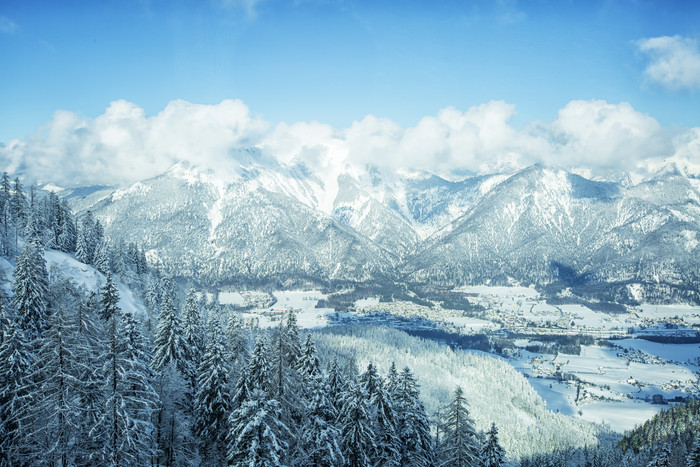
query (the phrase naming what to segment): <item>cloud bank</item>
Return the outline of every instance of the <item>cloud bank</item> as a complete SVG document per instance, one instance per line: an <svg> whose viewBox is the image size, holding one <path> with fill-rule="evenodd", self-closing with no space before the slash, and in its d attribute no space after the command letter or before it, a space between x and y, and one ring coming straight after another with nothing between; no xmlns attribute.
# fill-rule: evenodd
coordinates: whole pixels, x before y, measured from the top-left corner
<svg viewBox="0 0 700 467"><path fill-rule="evenodd" d="M697 40L676 35L674 36L664 36L645 39L638 42L639 50L649 57L649 62L645 70L646 77L652 82L671 90L677 90L700 89L700 52Z"/></svg>
<svg viewBox="0 0 700 467"><path fill-rule="evenodd" d="M422 169L453 178L456 174L515 170L536 163L558 166L590 176L613 179L630 172L639 178L673 161L691 174L700 175L700 128L672 130L661 127L656 120L635 110L627 103L611 104L603 100L570 101L552 121L531 123L519 128L511 124L516 107L501 101L493 101L462 111L453 107L442 109L436 115L423 117L414 127L404 128L391 120L369 116L342 129L318 122L281 123L274 126L254 115L245 104L237 100L226 100L216 105L200 105L178 100L170 103L157 115L149 116L136 104L116 100L98 118L86 119L67 111L55 112L53 119L25 140L13 140L5 147L0 147L0 160L5 171L25 175L30 181L49 182L68 187L102 184L111 185L126 184L161 174L181 160L224 174L239 164L240 149L257 147L264 156L285 165L302 164L319 173L326 174L348 165L372 165L389 170Z"/></svg>

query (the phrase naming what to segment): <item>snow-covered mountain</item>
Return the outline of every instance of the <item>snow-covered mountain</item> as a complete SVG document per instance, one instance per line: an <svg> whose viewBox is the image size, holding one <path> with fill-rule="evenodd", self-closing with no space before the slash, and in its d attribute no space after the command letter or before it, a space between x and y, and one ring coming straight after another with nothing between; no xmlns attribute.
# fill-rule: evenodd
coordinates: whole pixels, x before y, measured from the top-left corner
<svg viewBox="0 0 700 467"><path fill-rule="evenodd" d="M700 184L671 166L636 185L590 180L560 169L535 165L516 173L478 176L452 181L421 171L390 173L371 167L345 167L322 177L301 166L283 166L252 151L244 151L230 169L215 173L180 163L161 176L121 188L67 193L77 211L93 210L111 237L139 243L148 250L149 260L163 264L177 274L194 276L207 283L244 282L315 283L395 280L456 284L517 282L544 286L553 283L612 299L698 299L697 285L700 274Z"/></svg>

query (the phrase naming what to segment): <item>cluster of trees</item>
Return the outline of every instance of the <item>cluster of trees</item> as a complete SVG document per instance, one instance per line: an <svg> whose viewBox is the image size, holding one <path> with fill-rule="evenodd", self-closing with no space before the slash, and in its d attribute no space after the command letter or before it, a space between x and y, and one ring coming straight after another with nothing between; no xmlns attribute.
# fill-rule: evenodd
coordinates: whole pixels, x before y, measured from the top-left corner
<svg viewBox="0 0 700 467"><path fill-rule="evenodd" d="M77 259L83 263L92 265L104 274L111 272L118 274L132 285L136 285L138 277L148 272L148 267L144 251L134 243L126 244L122 241L111 245L105 236L103 227L89 210L79 221L75 218L65 198L61 199L53 192L46 193L38 190L32 185L26 193L19 178L12 181L5 171L0 182L0 254L11 258L18 254L24 239L37 239L44 248L49 248L75 254Z"/></svg>
<svg viewBox="0 0 700 467"><path fill-rule="evenodd" d="M0 464L5 465L234 465L431 465L440 464L501 466L505 456L494 426L485 438L475 431L460 388L438 424L438 438L431 435L431 423L420 400L417 381L408 367L398 372L394 365L383 379L371 364L360 375L352 364L334 359L330 366L324 368L310 334L302 341L293 311L284 324L269 332L245 326L234 313L224 325L216 306L190 290L180 312L174 285L167 279L163 280L155 304L158 309L157 326L151 334L144 325L146 319L118 307L119 295L111 273L97 292L89 293L56 271L46 272L42 242L36 239L26 244L16 261L11 298L2 307L0 333Z"/></svg>

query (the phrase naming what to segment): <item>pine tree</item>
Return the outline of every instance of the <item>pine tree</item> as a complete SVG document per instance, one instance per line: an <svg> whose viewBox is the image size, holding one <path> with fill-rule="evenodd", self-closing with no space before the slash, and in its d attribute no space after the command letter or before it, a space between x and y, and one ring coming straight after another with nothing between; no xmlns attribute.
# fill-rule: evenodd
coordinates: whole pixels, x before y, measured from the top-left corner
<svg viewBox="0 0 700 467"><path fill-rule="evenodd" d="M341 432L340 439L340 444L347 466L368 466L372 465L371 455L377 450L374 440L375 436L369 411L367 396L362 387L358 385L353 385L345 395L343 405L338 418L339 427Z"/></svg>
<svg viewBox="0 0 700 467"><path fill-rule="evenodd" d="M104 357L107 353L107 346L103 323L96 318L100 307L98 294L93 291L84 303L82 299L76 306L77 341L76 348L77 358L80 363L78 381L78 392L77 401L79 409L78 418L78 441L75 447L75 461L77 466L88 466L107 463L107 459L103 458L103 447L107 442L107 431L104 425L105 395L103 388L106 377L103 363Z"/></svg>
<svg viewBox="0 0 700 467"><path fill-rule="evenodd" d="M69 312L80 307L80 295L73 284L56 272L52 272L51 297L54 311L49 318L48 327L39 352L33 380L38 382L38 389L34 394L31 406L32 418L32 439L36 450L35 457L61 465L75 465L74 453L75 449L71 441L79 436L77 428L80 424L79 414L82 408L78 405L81 386L80 380L82 364L79 343L79 331L76 316Z"/></svg>
<svg viewBox="0 0 700 467"><path fill-rule="evenodd" d="M105 390L106 396L106 410L104 415L105 431L108 435L108 440L104 447L104 457L113 465L119 465L120 430L119 421L119 411L123 402L119 391L120 369L117 343L118 339L117 329L120 311L117 305L119 298L111 276L108 274L105 286L100 290L101 294L99 314L106 324L108 344L106 357L104 365L107 386Z"/></svg>
<svg viewBox="0 0 700 467"><path fill-rule="evenodd" d="M283 455L288 446L284 439L288 436L289 430L280 420L281 416L281 410L277 401L273 399L268 399L267 394L258 388L251 392L249 399L231 413L229 420L230 429L227 439L227 458L229 465L234 465L262 467L275 467L283 465Z"/></svg>
<svg viewBox="0 0 700 467"><path fill-rule="evenodd" d="M95 268L102 273L105 274L109 273L112 269L111 265L112 261L111 259L112 255L108 243L104 240L98 244L95 250L93 261Z"/></svg>
<svg viewBox="0 0 700 467"><path fill-rule="evenodd" d="M686 467L700 467L700 433L696 432L695 437L694 435L692 446L686 458Z"/></svg>
<svg viewBox="0 0 700 467"><path fill-rule="evenodd" d="M317 355L317 350L309 332L307 335L301 351L301 355L298 362L298 370L303 380L309 385L317 379L321 374L321 370L320 361Z"/></svg>
<svg viewBox="0 0 700 467"><path fill-rule="evenodd" d="M457 387L452 400L445 410L442 425L442 430L444 434L440 448L441 454L441 465L463 467L479 465L479 439L473 425L461 387Z"/></svg>
<svg viewBox="0 0 700 467"><path fill-rule="evenodd" d="M86 264L92 264L94 257L96 247L99 241L96 237L95 228L95 220L91 211L88 210L84 216L77 234L76 255L76 259Z"/></svg>
<svg viewBox="0 0 700 467"><path fill-rule="evenodd" d="M288 313L286 327L284 334L285 340L284 344L286 348L285 351L287 355L289 366L295 368L298 364L298 360L301 355L301 342L299 334L299 329L294 311L290 309Z"/></svg>
<svg viewBox="0 0 700 467"><path fill-rule="evenodd" d="M21 419L28 417L31 369L34 363L34 356L31 351L29 342L22 328L11 313L4 331L3 340L0 346L0 465L22 465L26 463L30 443L27 428L21 423Z"/></svg>
<svg viewBox="0 0 700 467"><path fill-rule="evenodd" d="M647 467L667 467L671 466L671 450L669 444L665 443L657 450L652 459L647 465Z"/></svg>
<svg viewBox="0 0 700 467"><path fill-rule="evenodd" d="M498 431L494 422L487 434L486 442L481 451L482 467L499 467L505 464L505 453L498 441Z"/></svg>
<svg viewBox="0 0 700 467"><path fill-rule="evenodd" d="M13 192L10 201L10 209L13 220L17 223L18 229L24 228L26 217L28 207L25 193L20 181L19 178L15 178Z"/></svg>
<svg viewBox="0 0 700 467"><path fill-rule="evenodd" d="M270 376L270 367L268 359L268 352L262 337L259 337L256 342L255 348L248 368L248 378L249 386L251 390L259 389L264 391L269 390Z"/></svg>
<svg viewBox="0 0 700 467"><path fill-rule="evenodd" d="M89 250L89 243L85 232L82 225L77 234L76 245L75 259L85 264L90 264L91 260L91 256Z"/></svg>
<svg viewBox="0 0 700 467"><path fill-rule="evenodd" d="M339 443L340 433L333 423L337 417L337 411L328 399L328 388L327 383L323 377L319 375L314 380L304 425L301 431L301 451L305 455L298 464L305 465L312 465L321 467L343 465L344 459Z"/></svg>
<svg viewBox="0 0 700 467"><path fill-rule="evenodd" d="M215 321L212 326L212 335L198 370L198 379L194 410L195 414L194 430L202 445L201 451L207 461L213 465L224 465L224 460L220 456L225 450L225 441L228 429L227 420L230 409L227 378L229 370L226 363L223 341L218 322Z"/></svg>
<svg viewBox="0 0 700 467"><path fill-rule="evenodd" d="M366 371L360 375L359 381L369 400L373 398L377 390L377 387L381 384L381 380L373 364L370 362L367 367Z"/></svg>
<svg viewBox="0 0 700 467"><path fill-rule="evenodd" d="M397 419L391 399L385 391L382 385L377 385L370 403L374 417L374 426L376 446L374 457L376 459L375 466L397 467L401 465L401 441L398 436L396 428L397 423Z"/></svg>
<svg viewBox="0 0 700 467"><path fill-rule="evenodd" d="M167 365L172 362L181 373L186 376L183 366L182 330L179 318L168 294L164 294L160 311L157 330L155 338L154 359L153 367L156 371L160 371Z"/></svg>
<svg viewBox="0 0 700 467"><path fill-rule="evenodd" d="M120 376L117 389L120 395L121 405L118 412L119 442L118 446L119 454L119 464L128 465L145 465L149 463L155 453L155 428L153 424L153 416L159 404L159 398L153 386L155 375L148 363L150 358L145 341L136 321L130 312L122 313L117 345L119 354Z"/></svg>
<svg viewBox="0 0 700 467"><path fill-rule="evenodd" d="M240 319L236 313L231 313L227 323L226 334L228 342L228 358L231 362L234 368L239 368L245 364L243 363L248 361L249 355L247 340L245 335L245 331Z"/></svg>
<svg viewBox="0 0 700 467"><path fill-rule="evenodd" d="M394 397L395 409L397 413L397 432L402 442L401 451L402 465L408 465L425 466L434 465L434 456L430 431L430 424L424 407L419 398L419 391L418 384L409 368L405 367L399 375L399 383L397 392Z"/></svg>
<svg viewBox="0 0 700 467"><path fill-rule="evenodd" d="M157 441L162 457L162 462L167 466L171 466L180 462L191 462L195 451L189 447L192 443L187 413L192 410L188 408L185 390L187 383L185 378L187 377L184 361L180 320L172 303L167 290L163 295L155 338L153 368L158 372L157 383L157 389L161 402L157 418Z"/></svg>
<svg viewBox="0 0 700 467"><path fill-rule="evenodd" d="M396 365L394 361L392 361L389 369L387 375L384 387L387 393L392 400L396 398L399 387L399 375L397 371Z"/></svg>
<svg viewBox="0 0 700 467"><path fill-rule="evenodd" d="M243 403L249 399L251 392L249 382L249 378L247 369L244 366L241 370L232 394L231 404L231 408L234 410L240 407Z"/></svg>
<svg viewBox="0 0 700 467"><path fill-rule="evenodd" d="M334 356L329 370L328 379L328 397L329 401L337 412L339 412L342 406L342 396L346 386L340 366L336 355Z"/></svg>
<svg viewBox="0 0 700 467"><path fill-rule="evenodd" d="M183 357L185 361L186 375L189 385L189 392L193 397L197 390L197 379L198 369L202 361L202 355L204 344L204 338L198 301L194 289L190 289L188 293L183 311L183 331L182 335L183 343Z"/></svg>
<svg viewBox="0 0 700 467"><path fill-rule="evenodd" d="M60 222L60 233L57 239L58 248L62 251L67 252L75 251L77 239L77 228L69 207L65 198L61 203L61 210L62 214Z"/></svg>
<svg viewBox="0 0 700 467"><path fill-rule="evenodd" d="M48 294L48 274L46 270L43 249L36 238L25 245L21 254L17 259L12 287L13 291L13 304L19 324L29 340L40 338L47 325L48 313L48 304L46 298Z"/></svg>

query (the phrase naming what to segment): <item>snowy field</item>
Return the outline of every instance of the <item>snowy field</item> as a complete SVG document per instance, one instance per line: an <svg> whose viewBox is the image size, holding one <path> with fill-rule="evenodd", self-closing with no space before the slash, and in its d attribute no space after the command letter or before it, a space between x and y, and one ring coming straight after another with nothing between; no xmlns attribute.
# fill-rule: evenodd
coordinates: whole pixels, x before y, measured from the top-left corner
<svg viewBox="0 0 700 467"><path fill-rule="evenodd" d="M241 314L242 318L247 321L256 320L260 328L276 326L285 319L290 310L294 311L300 328L309 329L323 327L328 325L327 315L336 313L333 309L323 308L315 308L319 300L327 298L318 291L278 291L273 293L276 302L272 305L264 308L254 308ZM219 296L219 303L240 306L248 305L254 299L261 300L263 294L257 291L258 296L251 296L257 292L221 292Z"/></svg>
<svg viewBox="0 0 700 467"><path fill-rule="evenodd" d="M597 423L604 423L620 433L640 424L668 405L652 403L652 398L661 396L666 400L682 397L697 396L700 383L696 375L700 369L700 344L662 344L634 338L630 334L630 338L614 340L615 347L582 346L581 355L555 355L531 353L524 349L527 345L536 344L535 340L520 339L514 342L521 349L508 361L526 376L551 410ZM552 305L545 302L534 289L521 287L499 287L479 286L454 289L468 295L469 300L484 307L488 316L504 324L503 328L532 333L588 334L599 337L625 336L630 328L636 331L674 333L666 328L665 323L674 323L678 325L700 323L700 307L683 305L664 306L650 305L629 308L626 312L611 314L596 311L580 304Z"/></svg>

